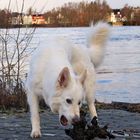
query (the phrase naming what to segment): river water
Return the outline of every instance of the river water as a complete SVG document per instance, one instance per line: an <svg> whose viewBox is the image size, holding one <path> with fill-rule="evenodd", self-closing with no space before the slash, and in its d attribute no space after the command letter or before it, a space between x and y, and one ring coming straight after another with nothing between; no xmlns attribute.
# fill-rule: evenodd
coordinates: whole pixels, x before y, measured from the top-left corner
<svg viewBox="0 0 140 140"><path fill-rule="evenodd" d="M140 103L140 26L130 27L124 26L122 27L112 27L111 37L110 38L107 45L106 53L104 61L101 65L97 70L96 99L100 101L106 102L117 101L123 102ZM47 44L46 40L47 36L54 35L58 35L69 36L73 43L82 45L86 45L86 36L89 32L89 28L88 27L80 28L40 28L36 29L36 30L32 43L33 44L38 46L45 43Z"/></svg>

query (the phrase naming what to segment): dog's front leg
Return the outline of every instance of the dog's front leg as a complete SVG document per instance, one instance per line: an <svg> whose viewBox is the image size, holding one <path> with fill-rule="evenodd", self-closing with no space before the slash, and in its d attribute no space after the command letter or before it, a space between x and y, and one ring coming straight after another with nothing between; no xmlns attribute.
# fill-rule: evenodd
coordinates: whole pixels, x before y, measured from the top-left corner
<svg viewBox="0 0 140 140"><path fill-rule="evenodd" d="M27 95L29 107L30 107L31 118L32 128L31 136L32 138L36 138L41 137L40 124L39 110L38 99L37 95L36 95L33 93L28 93Z"/></svg>
<svg viewBox="0 0 140 140"><path fill-rule="evenodd" d="M93 79L91 75L87 75L87 78L86 78L84 86L85 86L86 100L89 108L90 114L92 118L96 116L97 118L97 114L95 105L94 101L95 103L95 96L94 98L95 94L95 84L94 77Z"/></svg>
<svg viewBox="0 0 140 140"><path fill-rule="evenodd" d="M97 118L97 114L95 105L93 96L91 97L86 97L86 98L88 105L90 113L90 114L92 118L96 116ZM86 94L91 94L89 92ZM93 93L93 92L92 91L92 93Z"/></svg>
<svg viewBox="0 0 140 140"><path fill-rule="evenodd" d="M97 118L97 114L94 102L92 101L93 102L88 101L89 110L92 118L96 116Z"/></svg>

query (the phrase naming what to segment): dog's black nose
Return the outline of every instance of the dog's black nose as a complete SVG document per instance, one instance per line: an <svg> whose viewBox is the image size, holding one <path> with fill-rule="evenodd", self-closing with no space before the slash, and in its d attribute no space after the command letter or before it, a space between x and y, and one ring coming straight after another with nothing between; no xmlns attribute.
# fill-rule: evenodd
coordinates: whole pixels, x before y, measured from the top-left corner
<svg viewBox="0 0 140 140"><path fill-rule="evenodd" d="M73 125L74 124L80 121L80 117L76 115L72 120Z"/></svg>

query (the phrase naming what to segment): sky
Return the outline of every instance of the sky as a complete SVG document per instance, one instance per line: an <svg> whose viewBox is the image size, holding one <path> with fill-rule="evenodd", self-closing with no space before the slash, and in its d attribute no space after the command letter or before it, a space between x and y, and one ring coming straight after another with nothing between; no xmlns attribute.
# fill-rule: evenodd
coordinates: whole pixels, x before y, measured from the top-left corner
<svg viewBox="0 0 140 140"><path fill-rule="evenodd" d="M75 2L86 1L90 2L95 0L11 0L10 8L12 11L16 11L20 12L21 7L22 3L22 1L25 1L24 6L24 12L26 12L29 7L33 7L34 10L35 8L37 12L44 12L50 10L55 7L58 7L64 4L64 3L71 2ZM109 4L111 8L115 9L116 8L121 8L126 4L130 5L131 6L140 6L140 0L106 0L108 4ZM0 9L3 9L8 7L8 4L10 0L0 0ZM99 0L101 1L103 0Z"/></svg>

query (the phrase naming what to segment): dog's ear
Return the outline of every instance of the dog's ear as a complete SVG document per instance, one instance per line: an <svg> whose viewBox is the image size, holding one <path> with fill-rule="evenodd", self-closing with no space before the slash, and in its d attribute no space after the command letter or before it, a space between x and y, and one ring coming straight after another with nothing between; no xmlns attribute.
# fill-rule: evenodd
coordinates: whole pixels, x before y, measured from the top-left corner
<svg viewBox="0 0 140 140"><path fill-rule="evenodd" d="M70 73L68 67L64 67L60 73L57 81L56 87L59 88L66 88L68 86L70 79Z"/></svg>
<svg viewBox="0 0 140 140"><path fill-rule="evenodd" d="M81 83L84 84L87 74L87 70L84 70L80 76L80 78L79 78Z"/></svg>

